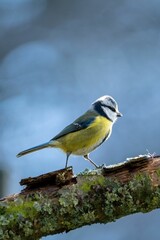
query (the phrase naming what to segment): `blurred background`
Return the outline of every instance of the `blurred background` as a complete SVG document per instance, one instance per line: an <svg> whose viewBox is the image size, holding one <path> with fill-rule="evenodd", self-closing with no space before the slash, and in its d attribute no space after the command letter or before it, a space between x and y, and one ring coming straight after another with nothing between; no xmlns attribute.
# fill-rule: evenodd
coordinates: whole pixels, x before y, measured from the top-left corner
<svg viewBox="0 0 160 240"><path fill-rule="evenodd" d="M48 149L17 159L16 154L20 151L47 141L89 108L91 103L99 97L106 94L114 97L119 105L119 109L123 114L123 118L119 119L114 126L111 138L90 155L97 164L113 164L124 160L128 157L136 156L140 154L153 153L160 154L159 143L160 130L159 126L160 116L160 4L158 0L147 1L111 0L60 0L0 0L0 7L0 107L0 123L1 127L0 142L0 192L1 196L18 192L22 189L19 185L20 179L41 174L63 168L65 164L65 155L57 149ZM115 222L104 225L97 224L81 228L68 233L41 238L57 240L89 239L130 240L135 239L160 240L159 224L160 220L160 211L156 210L146 214L137 214L125 217ZM71 156L68 164L73 166L75 174L87 168L93 167L81 157Z"/></svg>

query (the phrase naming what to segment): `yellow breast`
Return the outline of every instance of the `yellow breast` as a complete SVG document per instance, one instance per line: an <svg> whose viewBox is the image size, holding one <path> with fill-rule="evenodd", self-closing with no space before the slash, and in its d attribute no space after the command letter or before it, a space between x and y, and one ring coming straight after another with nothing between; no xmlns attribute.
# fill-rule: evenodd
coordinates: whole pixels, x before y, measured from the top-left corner
<svg viewBox="0 0 160 240"><path fill-rule="evenodd" d="M106 118L102 116L97 116L93 122L86 128L75 132L70 133L56 140L56 147L60 148L61 149L65 152L67 153L71 153L75 155L85 155L89 153L95 149L97 147L106 139L110 136L112 128L112 122L110 121Z"/></svg>

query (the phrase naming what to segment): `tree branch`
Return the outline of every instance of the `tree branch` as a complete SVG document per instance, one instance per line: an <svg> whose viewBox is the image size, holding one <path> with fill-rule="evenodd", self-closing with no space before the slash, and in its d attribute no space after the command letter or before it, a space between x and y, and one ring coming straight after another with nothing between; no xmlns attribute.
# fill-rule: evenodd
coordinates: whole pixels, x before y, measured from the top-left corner
<svg viewBox="0 0 160 240"><path fill-rule="evenodd" d="M127 215L139 212L148 212L160 207L160 156L153 157L148 155L145 155L130 159L120 164L114 165L107 167L104 166L93 171L87 170L74 177L71 167L32 178L22 179L20 184L27 186L19 194L15 194L4 198L0 200L0 239L25 240L35 240L47 235L59 233L95 223L105 223L113 221Z"/></svg>

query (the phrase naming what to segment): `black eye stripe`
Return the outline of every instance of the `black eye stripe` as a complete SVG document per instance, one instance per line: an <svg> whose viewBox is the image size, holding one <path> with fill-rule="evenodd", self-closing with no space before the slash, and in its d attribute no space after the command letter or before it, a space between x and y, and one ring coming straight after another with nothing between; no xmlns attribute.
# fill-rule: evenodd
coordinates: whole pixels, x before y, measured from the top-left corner
<svg viewBox="0 0 160 240"><path fill-rule="evenodd" d="M116 109L110 106L103 104L102 105L102 106L107 107L111 110L111 111L116 112Z"/></svg>
<svg viewBox="0 0 160 240"><path fill-rule="evenodd" d="M107 106L108 108L114 112L116 112L115 108L111 107L112 106Z"/></svg>

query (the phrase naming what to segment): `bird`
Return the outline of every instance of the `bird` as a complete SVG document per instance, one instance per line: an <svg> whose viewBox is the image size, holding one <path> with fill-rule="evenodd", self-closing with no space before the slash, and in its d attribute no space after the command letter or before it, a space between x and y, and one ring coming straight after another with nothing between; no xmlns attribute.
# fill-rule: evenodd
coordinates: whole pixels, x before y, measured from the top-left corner
<svg viewBox="0 0 160 240"><path fill-rule="evenodd" d="M17 158L33 152L46 148L58 148L62 150L66 155L65 169L68 165L68 160L70 155L76 155L83 156L85 160L87 160L97 168L100 167L94 162L93 162L89 156L90 152L94 150L110 137L112 130L113 125L118 118L122 116L118 109L118 105L114 98L108 95L104 95L93 102L90 108L82 115L66 127L59 133L49 141L40 145L30 148L21 152L17 154Z"/></svg>

